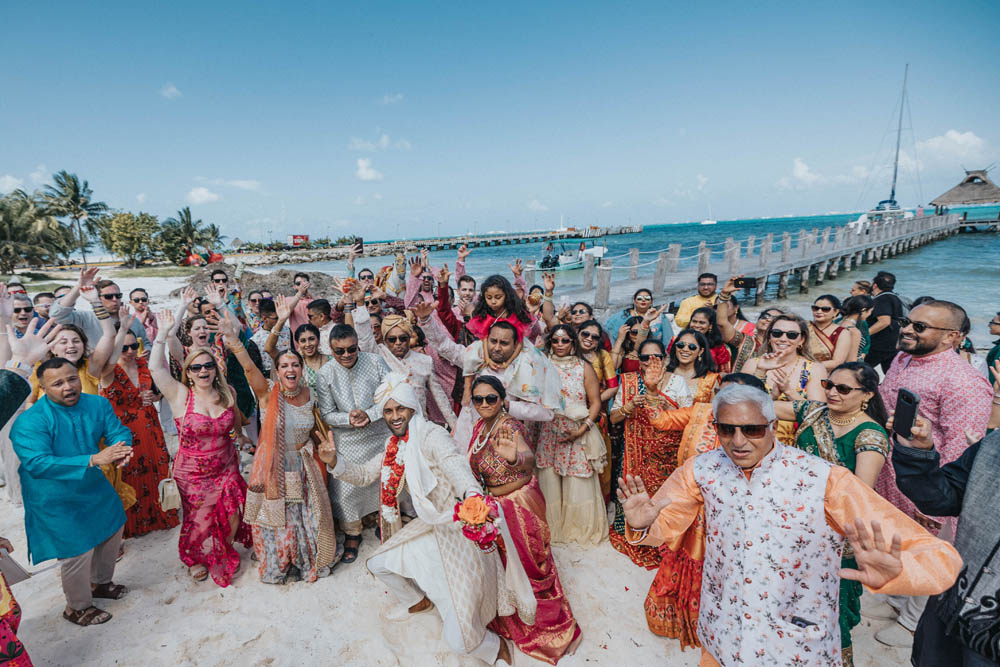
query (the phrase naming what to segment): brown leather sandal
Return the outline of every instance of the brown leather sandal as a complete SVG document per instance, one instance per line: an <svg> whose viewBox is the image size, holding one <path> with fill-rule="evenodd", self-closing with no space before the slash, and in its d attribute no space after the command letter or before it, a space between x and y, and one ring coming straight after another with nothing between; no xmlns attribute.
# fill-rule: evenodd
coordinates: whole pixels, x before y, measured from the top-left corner
<svg viewBox="0 0 1000 667"><path fill-rule="evenodd" d="M91 606L83 610L74 610L71 612L63 611L63 617L70 622L80 626L85 627L102 624L112 619L111 614L94 606Z"/></svg>
<svg viewBox="0 0 1000 667"><path fill-rule="evenodd" d="M97 584L92 590L92 597L96 598L117 600L123 598L128 594L129 590L126 586L112 583Z"/></svg>

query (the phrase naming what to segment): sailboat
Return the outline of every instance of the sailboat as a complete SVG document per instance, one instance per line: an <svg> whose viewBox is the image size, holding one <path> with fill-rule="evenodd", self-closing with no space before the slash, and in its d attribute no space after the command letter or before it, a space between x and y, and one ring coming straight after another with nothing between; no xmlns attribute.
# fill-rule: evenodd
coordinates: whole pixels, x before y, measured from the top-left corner
<svg viewBox="0 0 1000 667"><path fill-rule="evenodd" d="M856 220L848 224L848 228L854 228L858 234L866 231L868 226L874 224L887 224L903 219L913 217L913 213L902 209L896 201L896 194L903 114L906 103L908 72L908 63L904 70L904 76L897 128L897 133L891 190L889 198L881 201L873 209L863 214Z"/></svg>
<svg viewBox="0 0 1000 667"><path fill-rule="evenodd" d="M708 217L700 222L701 225L713 225L717 224L717 220L715 220L712 216L711 208L711 204L709 202L708 207Z"/></svg>

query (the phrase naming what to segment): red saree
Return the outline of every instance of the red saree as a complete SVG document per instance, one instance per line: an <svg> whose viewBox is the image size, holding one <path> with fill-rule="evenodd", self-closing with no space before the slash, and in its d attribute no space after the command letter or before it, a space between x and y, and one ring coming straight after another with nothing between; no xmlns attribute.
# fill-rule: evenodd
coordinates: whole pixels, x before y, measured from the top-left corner
<svg viewBox="0 0 1000 667"><path fill-rule="evenodd" d="M5 578L0 573L0 665L7 667L32 667L32 662L16 634L21 618L21 609L13 596Z"/></svg>

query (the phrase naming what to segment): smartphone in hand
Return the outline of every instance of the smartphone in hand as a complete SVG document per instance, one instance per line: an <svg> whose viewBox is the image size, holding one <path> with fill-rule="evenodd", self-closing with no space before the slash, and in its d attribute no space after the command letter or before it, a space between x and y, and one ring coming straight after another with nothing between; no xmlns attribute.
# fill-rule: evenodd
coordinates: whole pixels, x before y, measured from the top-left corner
<svg viewBox="0 0 1000 667"><path fill-rule="evenodd" d="M893 418L893 432L899 436L907 439L912 437L912 430L920 400L919 395L905 388L898 389L896 405Z"/></svg>
<svg viewBox="0 0 1000 667"><path fill-rule="evenodd" d="M744 277L742 278L738 278L734 280L734 287L741 289L745 289L756 288L757 284L757 278L748 278Z"/></svg>

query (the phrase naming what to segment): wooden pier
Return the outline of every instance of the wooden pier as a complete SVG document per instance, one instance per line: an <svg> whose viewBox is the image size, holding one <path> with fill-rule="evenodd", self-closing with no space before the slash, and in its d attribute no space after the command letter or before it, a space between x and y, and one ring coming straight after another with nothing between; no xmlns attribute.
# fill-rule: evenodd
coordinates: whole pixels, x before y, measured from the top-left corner
<svg viewBox="0 0 1000 667"><path fill-rule="evenodd" d="M404 244L408 247L425 248L432 251L454 249L464 244L470 248L558 241L573 239L590 239L619 234L639 233L643 230L642 226L625 226L621 227L599 228L594 227L561 229L562 230L456 236L427 239L417 239L395 242L399 244Z"/></svg>
<svg viewBox="0 0 1000 667"><path fill-rule="evenodd" d="M651 287L656 304L678 301L696 292L697 275L706 272L718 274L721 285L729 276L741 274L756 278L759 286L753 295L754 303L759 306L764 300L768 281L777 279L778 298L784 298L790 286L802 293L808 292L810 284L821 285L826 280L911 250L957 233L963 223L957 214L913 218L869 227L860 233L848 227L802 230L797 233L769 234L762 238L753 236L740 241L730 238L716 244L699 243L688 256L681 256L682 244L673 244L660 251L644 251L634 248L624 256L603 260L596 267L592 257L586 256L583 271L583 285L558 288L560 298L565 294L571 301L585 301L592 304L597 314L601 315L631 303L632 294L639 287ZM529 285L537 282L535 261L526 262L526 280ZM639 282L639 268L655 264L655 273L650 280ZM713 253L711 245L722 245L722 252ZM656 256L640 263L640 254ZM681 269L682 259L692 266Z"/></svg>

